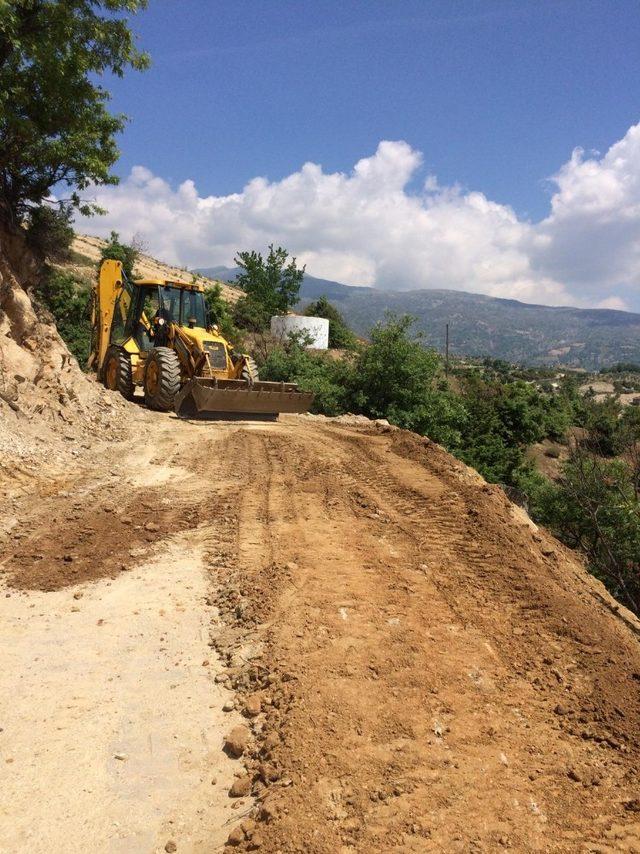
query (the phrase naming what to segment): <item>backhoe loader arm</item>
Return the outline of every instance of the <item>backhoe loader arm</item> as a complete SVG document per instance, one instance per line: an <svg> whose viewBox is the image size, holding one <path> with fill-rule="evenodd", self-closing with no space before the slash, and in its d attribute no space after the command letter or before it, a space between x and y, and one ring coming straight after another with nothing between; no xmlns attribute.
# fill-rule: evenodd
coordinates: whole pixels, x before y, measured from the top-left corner
<svg viewBox="0 0 640 854"><path fill-rule="evenodd" d="M114 315L116 301L123 287L123 274L121 262L109 259L102 262L97 284L94 285L92 327L92 348L88 363L88 366L100 374L109 344Z"/></svg>

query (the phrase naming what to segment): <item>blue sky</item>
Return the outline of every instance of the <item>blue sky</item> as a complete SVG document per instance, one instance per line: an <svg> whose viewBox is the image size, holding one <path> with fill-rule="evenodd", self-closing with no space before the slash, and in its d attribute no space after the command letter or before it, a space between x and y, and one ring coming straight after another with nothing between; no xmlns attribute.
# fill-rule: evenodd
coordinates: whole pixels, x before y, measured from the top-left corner
<svg viewBox="0 0 640 854"><path fill-rule="evenodd" d="M636 2L416 2L409 0L382 2L218 2L214 0L151 0L147 11L134 19L140 42L152 54L153 66L145 75L131 74L114 85L114 106L133 118L121 141L120 173L139 162L174 183L193 177L202 193L232 193L257 174L278 180L311 159L331 171L347 169L382 139L403 139L425 153L425 165L447 184L458 182L514 207L518 213L538 219L548 211L549 189L544 180L566 160L575 146L603 151L640 118L640 5Z"/></svg>
<svg viewBox="0 0 640 854"><path fill-rule="evenodd" d="M141 234L154 251L185 265L231 263L234 247L283 241L308 262L310 273L383 287L452 287L543 301L618 307L639 305L640 270L623 268L596 282L582 259L574 282L571 250L578 252L579 235L592 244L595 221L583 222L592 187L589 163L600 167L602 193L614 180L627 189L636 172L635 141L626 137L640 119L640 5L636 2L541 1L421 2L410 0L355 2L268 0L221 3L216 0L150 0L148 9L132 20L140 45L152 54L152 70L110 82L114 108L132 117L120 141L122 187L100 193L111 215L87 228L99 234L112 227ZM396 208L401 193L403 221L414 242L438 234L438 241L405 275L398 261L414 247L398 240L386 250L366 246L365 234L378 209ZM373 159L371 169L385 172L375 190L367 183L368 220L357 219L363 205L363 182L348 181L359 161ZM163 206L181 208L200 238L179 240ZM333 204L357 246L350 259L346 239L335 237L341 221L331 221L323 201L334 190ZM611 146L626 141L624 170L604 161ZM553 196L565 220L548 224ZM321 167L320 175L300 171L308 161ZM132 195L148 200L144 211L131 204ZM553 258L541 257L543 244L555 246ZM286 217L287 210L297 210L299 229ZM574 231L566 232L567 203L570 207ZM267 181L253 193L246 190L259 177ZM423 194L427 176L437 192ZM584 149L580 162L571 160L575 148ZM614 193L603 207L621 205ZM462 254L458 257L452 231L458 235ZM397 145L379 154L383 140ZM428 212L438 207L437 223ZM446 257L456 254L448 270Z"/></svg>

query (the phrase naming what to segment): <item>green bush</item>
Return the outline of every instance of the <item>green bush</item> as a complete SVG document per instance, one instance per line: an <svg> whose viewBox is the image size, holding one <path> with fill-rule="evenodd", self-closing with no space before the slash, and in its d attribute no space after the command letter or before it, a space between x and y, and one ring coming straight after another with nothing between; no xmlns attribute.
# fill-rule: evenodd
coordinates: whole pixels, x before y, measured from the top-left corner
<svg viewBox="0 0 640 854"><path fill-rule="evenodd" d="M335 306L331 304L325 296L321 296L318 300L309 304L303 313L307 316L324 318L329 320L329 347L332 349L344 349L351 350L355 349L357 345L357 341L354 333L350 330L341 314Z"/></svg>
<svg viewBox="0 0 640 854"><path fill-rule="evenodd" d="M233 307L232 320L233 324L240 328L251 332L258 333L264 331L269 325L271 316L265 306L256 299L249 296L242 296L236 302Z"/></svg>
<svg viewBox="0 0 640 854"><path fill-rule="evenodd" d="M591 572L603 581L612 594L637 613L640 607L640 503L638 499L639 472L637 466L622 460L608 460L578 447L562 467L562 476L558 484L553 484L538 476L538 483L530 482L527 486L531 504L530 511L533 518L546 526L567 545L580 550L585 554Z"/></svg>
<svg viewBox="0 0 640 854"><path fill-rule="evenodd" d="M462 398L468 415L463 428L459 454L464 461L475 468L489 481L513 485L514 473L522 464L525 450L528 445L545 437L543 396L532 386L520 381L504 382L498 379L487 380L473 374L462 382Z"/></svg>
<svg viewBox="0 0 640 854"><path fill-rule="evenodd" d="M90 352L91 332L88 313L89 289L87 284L75 278L73 274L50 268L46 270L38 291L38 296L46 308L51 312L60 335L81 366L85 366Z"/></svg>
<svg viewBox="0 0 640 854"><path fill-rule="evenodd" d="M424 348L417 337L410 338L409 331L413 323L412 317L388 315L385 323L379 323L371 331L371 343L360 350L354 366L355 373L353 399L356 410L372 418L386 418L400 426L415 430L419 421L417 411L423 409L427 397L432 391L439 364L437 353Z"/></svg>
<svg viewBox="0 0 640 854"><path fill-rule="evenodd" d="M71 208L63 208L57 209L44 204L30 210L26 221L27 233L27 241L31 249L38 257L56 262L68 261L71 257L71 247L74 237L74 232L71 223Z"/></svg>
<svg viewBox="0 0 640 854"><path fill-rule="evenodd" d="M120 261L125 275L130 281L134 276L134 267L140 253L138 249L135 245L121 243L118 232L112 231L109 240L105 246L101 251L101 260L98 265L98 270L102 261L110 259Z"/></svg>
<svg viewBox="0 0 640 854"><path fill-rule="evenodd" d="M313 392L315 397L311 412L334 416L347 412L349 407L350 390L353 380L353 366L345 360L336 360L325 354L308 351L295 339L284 346L278 346L271 351L266 360L260 366L260 379L275 381L296 382L303 391Z"/></svg>

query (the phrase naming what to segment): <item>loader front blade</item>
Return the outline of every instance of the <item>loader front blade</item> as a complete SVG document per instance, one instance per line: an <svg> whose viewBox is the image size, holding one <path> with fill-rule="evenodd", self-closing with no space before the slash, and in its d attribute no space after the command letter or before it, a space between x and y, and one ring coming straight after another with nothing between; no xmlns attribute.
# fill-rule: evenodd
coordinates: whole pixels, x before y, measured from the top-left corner
<svg viewBox="0 0 640 854"><path fill-rule="evenodd" d="M300 413L308 411L314 397L313 393L301 392L295 383L264 382L260 381L251 385L241 380L220 380L204 378L192 378L185 385L175 397L174 406L175 412L181 417L191 417L202 418L275 420L279 413Z"/></svg>

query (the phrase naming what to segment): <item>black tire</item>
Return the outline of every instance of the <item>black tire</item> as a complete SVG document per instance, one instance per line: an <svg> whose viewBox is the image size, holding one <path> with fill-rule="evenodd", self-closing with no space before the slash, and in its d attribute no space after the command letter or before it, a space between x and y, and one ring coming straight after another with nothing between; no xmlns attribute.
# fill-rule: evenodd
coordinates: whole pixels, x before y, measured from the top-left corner
<svg viewBox="0 0 640 854"><path fill-rule="evenodd" d="M251 385L255 382L259 382L259 377L258 368L255 361L250 355L243 354L244 362L241 372L240 377Z"/></svg>
<svg viewBox="0 0 640 854"><path fill-rule="evenodd" d="M132 400L134 396L134 384L132 378L132 370L130 356L126 351L119 347L115 346L111 346L107 351L105 358L103 369L103 383L106 388L117 391L128 400Z"/></svg>
<svg viewBox="0 0 640 854"><path fill-rule="evenodd" d="M181 382L180 362L176 353L168 347L157 347L149 351L146 362L144 386L145 398L145 403L149 408L159 411L168 411L173 408L174 398L180 388Z"/></svg>

